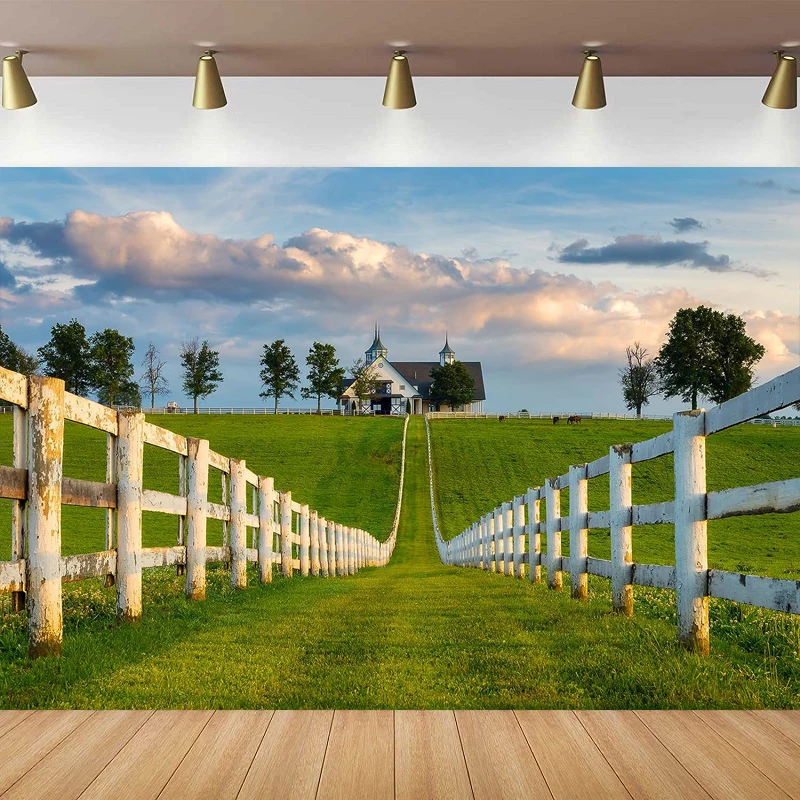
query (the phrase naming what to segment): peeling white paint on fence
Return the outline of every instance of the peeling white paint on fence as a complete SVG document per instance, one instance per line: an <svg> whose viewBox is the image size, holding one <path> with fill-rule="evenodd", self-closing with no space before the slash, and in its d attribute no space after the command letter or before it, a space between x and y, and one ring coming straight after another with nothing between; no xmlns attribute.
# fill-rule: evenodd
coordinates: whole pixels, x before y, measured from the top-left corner
<svg viewBox="0 0 800 800"><path fill-rule="evenodd" d="M210 449L208 440L188 438L146 422L141 412L111 409L64 391L63 381L35 376L31 378L0 368L0 399L14 405L13 466L0 466L0 497L12 500L11 561L0 561L0 593L12 592L12 611L28 610L29 650L31 657L60 654L62 642L62 583L98 577L115 584L119 619L134 623L142 618L142 569L173 566L186 576L186 597L198 601L206 597L206 563L230 563L232 587L243 590L247 584L247 562L256 563L260 583L271 583L274 565L280 561L283 576L290 577L295 573L329 576L353 574L364 566L385 566L394 552L403 496L408 416L403 427L399 489L393 524L384 542L363 530L325 519L307 505L292 500L291 491L276 491L273 478L258 476L240 459L226 457ZM107 433L105 483L64 477L62 468L65 419ZM106 508L106 548L103 552L61 556L61 505ZM178 455L178 493L143 489L144 446L156 447ZM141 543L144 511L175 516L178 520L176 547L144 548ZM207 519L223 521L223 547L207 547ZM209 470L216 470L221 480L222 502L208 501ZM253 535L253 547L247 547L248 532Z"/></svg>
<svg viewBox="0 0 800 800"><path fill-rule="evenodd" d="M644 442L611 446L608 454L590 463L571 466L567 473L546 479L543 487L529 489L525 497L528 521L526 526L516 516L524 507L519 496L488 513L451 540L442 539L436 511L430 428L430 420L477 416L457 413L433 413L426 416L431 511L438 552L443 563L523 576L526 564L531 582L538 582L544 565L549 589L561 590L563 572L569 572L573 598L587 598L588 573L612 580L613 609L628 616L633 615L633 585L645 586L676 591L679 642L701 655L709 652L709 597L715 597L787 613L800 614L800 581L763 577L708 569L707 521L741 515L800 512L800 478L706 492L706 438L714 433L780 409L800 401L800 368L709 410L675 413L672 430ZM674 453L674 500L646 505L632 504L632 465ZM633 525L675 524L675 566L634 563L633 558ZM609 509L588 512L588 481L609 473ZM611 529L611 560L588 557L587 534L590 529ZM561 536L569 530L571 558L561 556ZM561 517L561 491L569 490L570 515ZM547 553L541 553L541 532L547 533ZM545 522L540 520L540 502L545 503ZM513 542L507 534L513 524Z"/></svg>

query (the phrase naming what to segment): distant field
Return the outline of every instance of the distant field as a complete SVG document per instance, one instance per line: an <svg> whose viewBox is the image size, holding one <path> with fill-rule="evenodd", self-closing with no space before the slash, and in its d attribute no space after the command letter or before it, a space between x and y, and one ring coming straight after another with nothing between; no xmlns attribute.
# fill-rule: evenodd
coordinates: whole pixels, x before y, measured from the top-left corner
<svg viewBox="0 0 800 800"><path fill-rule="evenodd" d="M570 464L589 461L608 453L609 445L644 440L670 429L670 422L587 420L576 426L553 426L550 421L509 419L501 424L496 420L436 420L431 422L437 504L443 536L450 538L501 502L523 493L530 486L541 485L546 477L565 473ZM709 559L710 567L785 578L800 578L800 513L741 517L709 522ZM800 477L800 428L745 425L708 437L708 490ZM633 502L650 503L673 499L672 456L633 466ZM634 560L648 563L674 564L673 526L636 526L633 535ZM591 511L608 508L608 476L590 481L589 500ZM592 531L589 538L590 556L610 558L610 532ZM562 515L568 512L568 492L563 492ZM568 554L568 534L563 536L563 552Z"/></svg>
<svg viewBox="0 0 800 800"><path fill-rule="evenodd" d="M245 458L249 468L261 475L272 475L278 489L291 489L294 498L308 504L330 519L367 529L382 540L388 535L393 519L397 495L403 425L401 419L298 416L163 416L148 416L149 421L182 434L210 439L211 448L227 456ZM96 481L105 480L105 434L68 422L65 437L65 475ZM103 509L63 508L62 552L68 554L103 550L105 513ZM145 488L178 492L178 456L147 446L145 450ZM175 543L177 519L147 512L144 523L144 546L167 546ZM10 552L10 500L0 500L0 559L8 559ZM0 414L0 464L11 464L12 416ZM209 519L209 545L221 543L221 523ZM209 499L219 501L221 491L220 481L212 480Z"/></svg>

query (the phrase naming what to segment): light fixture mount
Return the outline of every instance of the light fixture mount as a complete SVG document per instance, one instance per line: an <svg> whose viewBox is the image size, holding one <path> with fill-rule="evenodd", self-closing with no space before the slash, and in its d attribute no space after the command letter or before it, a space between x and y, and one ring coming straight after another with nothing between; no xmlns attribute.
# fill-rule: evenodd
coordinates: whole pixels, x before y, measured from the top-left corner
<svg viewBox="0 0 800 800"><path fill-rule="evenodd" d="M573 106L580 109L598 109L606 106L606 100L601 60L595 49L588 48L583 51L585 57L578 80L572 101Z"/></svg>
<svg viewBox="0 0 800 800"><path fill-rule="evenodd" d="M198 61L193 99L192 103L195 108L204 110L221 108L228 104L214 55L219 51L212 49L205 49Z"/></svg>

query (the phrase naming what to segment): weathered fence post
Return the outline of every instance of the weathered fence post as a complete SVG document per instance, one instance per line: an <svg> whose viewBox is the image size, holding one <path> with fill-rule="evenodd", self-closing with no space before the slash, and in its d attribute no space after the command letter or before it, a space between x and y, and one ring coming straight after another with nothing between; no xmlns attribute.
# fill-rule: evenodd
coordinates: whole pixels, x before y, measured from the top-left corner
<svg viewBox="0 0 800 800"><path fill-rule="evenodd" d="M137 622L141 620L142 610L142 494L144 427L144 413L120 411L118 415L117 471L117 570L116 579L117 615L120 620L127 622Z"/></svg>
<svg viewBox="0 0 800 800"><path fill-rule="evenodd" d="M317 576L320 574L320 546L318 526L318 514L316 510L311 510L309 520L310 542L310 567L312 575Z"/></svg>
<svg viewBox="0 0 800 800"><path fill-rule="evenodd" d="M328 565L328 577L335 577L337 573L337 560L339 557L336 545L336 524L332 521L327 521Z"/></svg>
<svg viewBox="0 0 800 800"><path fill-rule="evenodd" d="M561 556L560 490L557 486L559 478L555 477L546 479L545 485L547 553L548 587L554 590L562 590Z"/></svg>
<svg viewBox="0 0 800 800"><path fill-rule="evenodd" d="M106 466L105 477L106 483L116 483L116 436L106 433ZM115 549L116 513L116 509L108 508L105 512L105 549L108 551ZM107 589L115 585L115 577L114 573L107 573L104 578L104 585Z"/></svg>
<svg viewBox="0 0 800 800"><path fill-rule="evenodd" d="M631 445L610 446L609 457L611 546L612 569L612 599L614 611L631 617L633 613L633 587L630 582L631 578L632 550L632 496Z"/></svg>
<svg viewBox="0 0 800 800"><path fill-rule="evenodd" d="M26 411L18 406L13 406L13 427L12 466L21 469L27 469L27 430ZM11 561L18 561L24 558L26 530L26 508L24 500L11 500L11 509L12 538L11 547ZM21 612L25 607L25 591L13 591L11 595L11 608L13 612Z"/></svg>
<svg viewBox="0 0 800 800"><path fill-rule="evenodd" d="M524 497L520 496L514 498L514 507L513 511L514 521L513 564L513 572L515 577L522 579L525 577L523 559L525 544L525 512Z"/></svg>
<svg viewBox="0 0 800 800"><path fill-rule="evenodd" d="M588 477L586 464L569 466L570 548L571 593L573 598L584 601L588 599L588 531L587 527L588 501Z"/></svg>
<svg viewBox="0 0 800 800"><path fill-rule="evenodd" d="M187 456L180 454L178 457L178 484L179 482L178 495L181 497L187 497ZM177 538L177 545L186 548L186 515L178 515ZM109 452L108 461L109 465L115 461L111 447L114 442L114 437L108 436ZM176 575L179 577L184 576L186 572L186 563L176 565ZM113 531L113 509L107 510L107 518L110 519L110 524L107 520L107 530ZM114 479L113 471L110 477L107 474L107 482L112 482Z"/></svg>
<svg viewBox="0 0 800 800"><path fill-rule="evenodd" d="M484 514L482 518L482 551L481 566L483 570L490 571L491 567L490 539L489 524L489 514Z"/></svg>
<svg viewBox="0 0 800 800"><path fill-rule="evenodd" d="M346 573L345 550L344 533L342 523L335 523L335 541L336 569L335 574L338 576L342 576Z"/></svg>
<svg viewBox="0 0 800 800"><path fill-rule="evenodd" d="M675 495L674 505L678 631L679 640L685 647L703 655L710 653L707 544L705 410L696 410L674 414L673 419Z"/></svg>
<svg viewBox="0 0 800 800"><path fill-rule="evenodd" d="M299 527L300 525L300 556L299 554L301 576L309 576L310 557L309 555L310 545L310 510L307 504L301 505Z"/></svg>
<svg viewBox="0 0 800 800"><path fill-rule="evenodd" d="M500 574L503 570L503 565L502 560L504 556L502 551L503 539L503 514L502 507L496 507L493 513L494 527L494 546L495 566L494 571Z"/></svg>
<svg viewBox="0 0 800 800"><path fill-rule="evenodd" d="M513 553L513 505L511 501L502 503L503 527L503 574L509 577L512 573Z"/></svg>
<svg viewBox="0 0 800 800"><path fill-rule="evenodd" d="M528 567L528 576L530 581L534 583L541 583L541 535L539 530L540 518L540 498L539 486L528 490L527 497L528 512L527 517L529 562Z"/></svg>
<svg viewBox="0 0 800 800"><path fill-rule="evenodd" d="M327 520L323 517L317 517L317 522L319 553L319 572L323 577L327 577L329 573L328 547L327 542Z"/></svg>
<svg viewBox="0 0 800 800"><path fill-rule="evenodd" d="M293 565L292 558L293 554L292 543L292 500L290 491L284 491L280 493L280 523L282 575L285 577L292 577L293 571Z"/></svg>
<svg viewBox="0 0 800 800"><path fill-rule="evenodd" d="M356 545L354 529L349 526L346 526L346 538L347 566L347 574L351 575L355 574L356 559L356 552L355 554Z"/></svg>
<svg viewBox="0 0 800 800"><path fill-rule="evenodd" d="M244 459L230 459L230 536L231 558L231 588L236 589L242 589L246 587L247 579L247 528L246 524L247 504L247 486L245 474L246 465Z"/></svg>
<svg viewBox="0 0 800 800"><path fill-rule="evenodd" d="M191 600L204 600L206 592L206 552L207 530L207 505L209 470L209 442L203 439L189 438L187 442L188 448L188 482L186 548L186 597Z"/></svg>
<svg viewBox="0 0 800 800"><path fill-rule="evenodd" d="M61 577L61 482L63 474L64 410L64 382L58 379L31 375L28 380L28 432L27 467L28 471L27 514L28 559L27 564L28 653L31 658L61 654L63 631Z"/></svg>
<svg viewBox="0 0 800 800"><path fill-rule="evenodd" d="M274 479L270 477L259 477L259 498L258 503L259 517L258 558L260 583L264 584L272 582L274 537Z"/></svg>
<svg viewBox="0 0 800 800"><path fill-rule="evenodd" d="M487 562L488 560L487 570L491 573L496 572L496 558L495 519L495 515L493 511L487 513Z"/></svg>

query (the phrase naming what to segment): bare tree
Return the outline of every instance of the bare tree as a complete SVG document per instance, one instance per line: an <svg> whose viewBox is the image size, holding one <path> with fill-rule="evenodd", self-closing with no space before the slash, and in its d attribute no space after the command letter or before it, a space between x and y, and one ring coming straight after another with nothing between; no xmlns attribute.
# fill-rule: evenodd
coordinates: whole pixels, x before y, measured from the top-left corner
<svg viewBox="0 0 800 800"><path fill-rule="evenodd" d="M155 408L155 397L158 395L166 395L169 390L169 383L163 374L166 363L160 359L159 351L151 340L148 346L145 356L142 362L144 370L139 382L146 394L149 394L151 399L151 410Z"/></svg>
<svg viewBox="0 0 800 800"><path fill-rule="evenodd" d="M637 416L641 416L643 406L649 404L649 399L661 391L661 384L656 363L645 348L637 341L626 348L627 366L619 370L619 379L622 387L626 408L636 411Z"/></svg>

